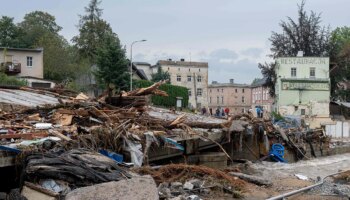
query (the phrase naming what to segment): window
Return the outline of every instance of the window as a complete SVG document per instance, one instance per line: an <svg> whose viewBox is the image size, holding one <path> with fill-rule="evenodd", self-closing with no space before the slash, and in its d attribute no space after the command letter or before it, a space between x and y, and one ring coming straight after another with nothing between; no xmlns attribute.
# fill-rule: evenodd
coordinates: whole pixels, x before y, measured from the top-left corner
<svg viewBox="0 0 350 200"><path fill-rule="evenodd" d="M197 76L197 82L201 82L202 78L201 76Z"/></svg>
<svg viewBox="0 0 350 200"><path fill-rule="evenodd" d="M242 90L242 93L244 93L244 87Z"/></svg>
<svg viewBox="0 0 350 200"><path fill-rule="evenodd" d="M188 69L189 71L190 73L190 68Z"/></svg>
<svg viewBox="0 0 350 200"><path fill-rule="evenodd" d="M236 94L238 91L236 88L235 90Z"/></svg>
<svg viewBox="0 0 350 200"><path fill-rule="evenodd" d="M197 96L202 96L202 89L201 88L197 88Z"/></svg>
<svg viewBox="0 0 350 200"><path fill-rule="evenodd" d="M217 96L217 104L219 104L219 96Z"/></svg>
<svg viewBox="0 0 350 200"><path fill-rule="evenodd" d="M244 107L243 109L242 107L242 113L246 112L245 111Z"/></svg>
<svg viewBox="0 0 350 200"><path fill-rule="evenodd" d="M210 103L212 103L212 97L210 97L209 102Z"/></svg>
<svg viewBox="0 0 350 200"><path fill-rule="evenodd" d="M27 65L28 67L32 67L33 65L33 57L29 56L27 56Z"/></svg>
<svg viewBox="0 0 350 200"><path fill-rule="evenodd" d="M200 68L199 71L200 73Z"/></svg>
<svg viewBox="0 0 350 200"><path fill-rule="evenodd" d="M170 68L168 66L168 72Z"/></svg>
<svg viewBox="0 0 350 200"><path fill-rule="evenodd" d="M243 95L242 97L242 103L246 102L245 101L245 97Z"/></svg>
<svg viewBox="0 0 350 200"><path fill-rule="evenodd" d="M181 75L177 75L177 81L180 82L181 82Z"/></svg>
<svg viewBox="0 0 350 200"><path fill-rule="evenodd" d="M192 76L188 75L187 77L187 81L190 82L191 82Z"/></svg>
<svg viewBox="0 0 350 200"><path fill-rule="evenodd" d="M305 109L301 109L301 115L305 115Z"/></svg>
<svg viewBox="0 0 350 200"><path fill-rule="evenodd" d="M315 78L315 69L316 68L312 67L310 69L310 78Z"/></svg>
<svg viewBox="0 0 350 200"><path fill-rule="evenodd" d="M222 105L224 102L224 97L222 95L221 100Z"/></svg>
<svg viewBox="0 0 350 200"><path fill-rule="evenodd" d="M223 93L223 89L221 89L222 94Z"/></svg>
<svg viewBox="0 0 350 200"><path fill-rule="evenodd" d="M191 89L188 89L188 96L190 96L192 95L191 92L192 94Z"/></svg>
<svg viewBox="0 0 350 200"><path fill-rule="evenodd" d="M296 68L291 68L291 77L296 77L296 72L297 74Z"/></svg>
<svg viewBox="0 0 350 200"><path fill-rule="evenodd" d="M211 89L209 91L211 94Z"/></svg>
<svg viewBox="0 0 350 200"><path fill-rule="evenodd" d="M180 71L180 68L178 68L178 71Z"/></svg>
<svg viewBox="0 0 350 200"><path fill-rule="evenodd" d="M217 89L217 92L219 92L219 89Z"/></svg>

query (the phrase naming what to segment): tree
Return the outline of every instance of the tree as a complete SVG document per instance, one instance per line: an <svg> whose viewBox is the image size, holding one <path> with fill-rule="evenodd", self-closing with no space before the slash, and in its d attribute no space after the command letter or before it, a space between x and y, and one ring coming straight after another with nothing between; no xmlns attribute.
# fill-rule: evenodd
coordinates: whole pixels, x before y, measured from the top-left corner
<svg viewBox="0 0 350 200"><path fill-rule="evenodd" d="M284 56L296 56L299 51L303 51L305 56L329 56L330 46L329 40L330 38L330 32L329 28L321 27L321 15L311 11L309 16L305 10L304 11L305 1L303 0L301 4L302 5L298 5L298 18L296 22L288 16L287 21L283 21L279 24L282 28L282 33L273 32L270 38L271 44L272 45L271 49L273 58Z"/></svg>
<svg viewBox="0 0 350 200"><path fill-rule="evenodd" d="M97 50L101 44L104 44L104 39L109 36L107 35L114 34L109 24L101 18L102 13L102 9L98 8L101 1L95 0L91 0L89 5L85 9L86 15L80 16L79 27L79 35L74 37L72 40L75 45L78 49L81 57L89 59L92 65L96 63Z"/></svg>
<svg viewBox="0 0 350 200"><path fill-rule="evenodd" d="M263 86L269 88L269 93L271 97L275 97L275 88L276 78L276 74L275 70L276 64L275 62L271 63L267 63L263 64L259 63L258 66L261 71L262 75L266 78L265 83L264 82Z"/></svg>
<svg viewBox="0 0 350 200"><path fill-rule="evenodd" d="M101 46L97 51L97 69L94 73L99 83L105 86L109 89L109 95L111 96L112 91L113 87L118 87L119 90L127 90L129 86L129 81L130 79L128 71L128 64L129 62L126 57L125 53L125 49L123 49L121 45L118 37L114 34L110 34L109 36L105 38L104 42Z"/></svg>
<svg viewBox="0 0 350 200"><path fill-rule="evenodd" d="M5 47L20 47L20 31L16 24L13 23L14 18L11 18L7 16L2 16L2 17L0 20L0 46Z"/></svg>
<svg viewBox="0 0 350 200"><path fill-rule="evenodd" d="M282 28L282 33L272 32L270 39L272 48L270 49L272 53L271 57L275 58L285 56L296 56L299 50L304 52L303 56L328 56L332 48L330 42L330 30L321 25L321 15L311 11L310 15L304 10L305 0L303 0L301 4L302 5L298 5L298 18L296 22L292 18L288 17L287 21L283 21L279 24ZM275 95L275 82L276 78L275 67L276 63L267 63L263 64L259 63L258 67L259 67L263 75L266 80L264 86L270 88L270 94L273 98Z"/></svg>
<svg viewBox="0 0 350 200"><path fill-rule="evenodd" d="M164 72L160 66L159 66L157 70L157 73L150 75L152 76L152 80L153 82L157 82L163 80L169 80L170 82L170 76L169 72Z"/></svg>
<svg viewBox="0 0 350 200"><path fill-rule="evenodd" d="M254 85L258 83L263 79L261 78L254 78L254 79L251 84L252 85Z"/></svg>
<svg viewBox="0 0 350 200"><path fill-rule="evenodd" d="M330 70L332 82L332 96L338 99L345 101L350 101L350 89L348 85L350 85L350 27L340 27L335 29L332 33L331 40L330 39L332 48L331 55L331 60L334 65L334 67Z"/></svg>
<svg viewBox="0 0 350 200"><path fill-rule="evenodd" d="M59 32L62 28L56 23L55 18L55 17L46 12L38 11L34 11L25 15L24 19L19 25L20 30L24 33L21 38L21 41L24 46L30 48L36 48L39 40L43 37L48 35L49 34L53 37L60 37Z"/></svg>

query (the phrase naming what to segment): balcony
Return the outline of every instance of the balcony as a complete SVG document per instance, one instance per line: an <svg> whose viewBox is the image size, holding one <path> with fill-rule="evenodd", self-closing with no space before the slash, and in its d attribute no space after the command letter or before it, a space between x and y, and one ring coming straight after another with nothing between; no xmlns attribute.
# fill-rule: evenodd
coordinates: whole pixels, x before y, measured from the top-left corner
<svg viewBox="0 0 350 200"><path fill-rule="evenodd" d="M0 71L3 72L8 75L12 75L16 74L21 73L21 63L5 62L4 62L0 64Z"/></svg>

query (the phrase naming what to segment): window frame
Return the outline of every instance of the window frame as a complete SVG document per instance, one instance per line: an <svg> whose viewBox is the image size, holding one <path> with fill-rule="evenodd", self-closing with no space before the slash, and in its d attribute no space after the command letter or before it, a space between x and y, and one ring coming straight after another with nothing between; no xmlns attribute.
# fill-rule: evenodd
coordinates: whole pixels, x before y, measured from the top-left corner
<svg viewBox="0 0 350 200"><path fill-rule="evenodd" d="M203 94L203 89L201 88L197 88L197 96L202 96L203 95L202 92Z"/></svg>
<svg viewBox="0 0 350 200"><path fill-rule="evenodd" d="M197 82L202 82L202 76L197 76Z"/></svg>
<svg viewBox="0 0 350 200"><path fill-rule="evenodd" d="M291 71L291 77L297 77L297 68L296 67L292 67L290 73Z"/></svg>
<svg viewBox="0 0 350 200"><path fill-rule="evenodd" d="M316 76L316 68L314 67L310 67L309 72L309 77L311 78L315 78ZM313 75L312 77L312 73L313 71Z"/></svg>
<svg viewBox="0 0 350 200"><path fill-rule="evenodd" d="M177 75L176 80L178 81L176 82L181 82L181 77L182 79L181 75Z"/></svg>
<svg viewBox="0 0 350 200"><path fill-rule="evenodd" d="M28 56L27 55L26 60L27 67L33 67L33 56Z"/></svg>
<svg viewBox="0 0 350 200"><path fill-rule="evenodd" d="M192 76L191 75L187 75L187 82L192 82Z"/></svg>

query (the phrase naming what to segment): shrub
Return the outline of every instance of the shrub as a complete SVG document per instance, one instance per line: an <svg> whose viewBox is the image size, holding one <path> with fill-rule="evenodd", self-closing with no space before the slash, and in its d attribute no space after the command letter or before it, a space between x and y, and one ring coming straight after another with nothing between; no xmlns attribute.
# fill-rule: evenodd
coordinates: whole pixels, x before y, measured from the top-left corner
<svg viewBox="0 0 350 200"><path fill-rule="evenodd" d="M167 107L175 107L177 98L175 97L182 97L182 107L186 108L188 105L188 90L186 87L176 86L169 84L164 84L159 87L159 89L165 91L170 96L166 97L154 95L153 95L151 99L152 103L155 105ZM135 80L134 83L134 88L140 88L152 86L153 82L145 80Z"/></svg>

